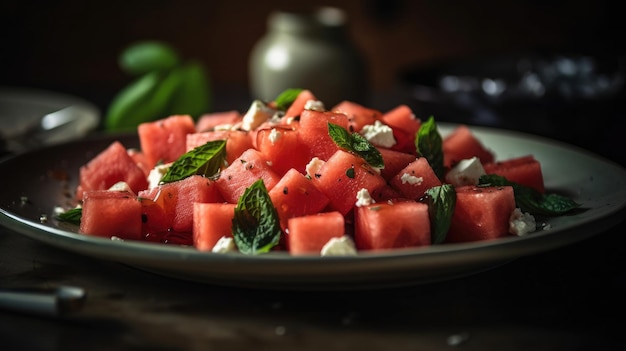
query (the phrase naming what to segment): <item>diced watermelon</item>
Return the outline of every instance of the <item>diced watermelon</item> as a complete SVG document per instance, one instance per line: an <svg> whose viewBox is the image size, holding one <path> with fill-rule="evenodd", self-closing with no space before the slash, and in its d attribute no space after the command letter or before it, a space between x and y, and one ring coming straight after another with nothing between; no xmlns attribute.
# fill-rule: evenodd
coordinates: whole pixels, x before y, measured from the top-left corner
<svg viewBox="0 0 626 351"><path fill-rule="evenodd" d="M301 115L298 131L303 144L308 146L309 152L309 159L313 157L317 157L323 160L327 160L339 149L330 136L328 130L328 123L332 123L348 130L348 116L342 113L323 112L308 110L304 110Z"/></svg>
<svg viewBox="0 0 626 351"><path fill-rule="evenodd" d="M482 164L490 163L494 161L495 155L481 143L471 131L467 125L459 125L448 135L442 140L442 145L444 156L444 165L447 167L451 167L460 161L465 159L469 159L473 157L478 157Z"/></svg>
<svg viewBox="0 0 626 351"><path fill-rule="evenodd" d="M318 101L317 97L309 90L305 89L299 93L297 97L286 111L283 119L289 119L300 116L303 111L306 103L310 100Z"/></svg>
<svg viewBox="0 0 626 351"><path fill-rule="evenodd" d="M199 175L194 175L175 182L163 184L157 187L144 192L139 193L140 197L151 199L162 207L164 211L164 215L170 225L172 230L178 232L191 232L193 227L193 202L199 202L203 203L212 202L223 202L224 200L216 186L214 181Z"/></svg>
<svg viewBox="0 0 626 351"><path fill-rule="evenodd" d="M239 198L245 191L250 186L259 179L263 179L265 187L269 191L277 184L281 177L275 172L272 169L268 162L258 150L254 149L248 149L238 158L221 172L220 176L215 183L226 202L233 203L237 203Z"/></svg>
<svg viewBox="0 0 626 351"><path fill-rule="evenodd" d="M196 123L196 132L202 132L212 130L218 126L230 125L234 125L240 122L243 117L239 111L233 110L225 111L208 113L200 116Z"/></svg>
<svg viewBox="0 0 626 351"><path fill-rule="evenodd" d="M400 104L394 108L384 113L381 118L381 121L392 128L400 130L404 132L412 138L413 140L421 125L421 120L417 118L412 109L408 105L404 104Z"/></svg>
<svg viewBox="0 0 626 351"><path fill-rule="evenodd" d="M128 153L124 145L118 141L113 141L106 149L102 151L87 163L79 168L79 184L76 191L76 198L80 201L83 197L83 192L97 190L106 190L116 183L123 181L126 182L135 194L147 188L148 184L144 170L137 165L134 160Z"/></svg>
<svg viewBox="0 0 626 351"><path fill-rule="evenodd" d="M293 168L301 173L305 173L307 164L310 160L308 149L302 142L299 136L299 132L290 127L283 127L277 126L275 127L259 130L257 136L257 149L262 153L263 157L271 163L271 168L275 170L277 174L282 175L286 173L289 169Z"/></svg>
<svg viewBox="0 0 626 351"><path fill-rule="evenodd" d="M219 239L223 237L233 237L232 230L232 221L234 217L236 204L224 203L194 203L194 210L193 215L194 219L193 228L193 244L198 250L205 251L211 251Z"/></svg>
<svg viewBox="0 0 626 351"><path fill-rule="evenodd" d="M407 153L385 148L377 148L381 154L384 163L384 167L381 171L381 175L388 181L389 181L410 163L416 160L416 156L412 154Z"/></svg>
<svg viewBox="0 0 626 351"><path fill-rule="evenodd" d="M502 176L508 180L526 186L533 188L541 193L545 193L544 181L540 162L531 155L522 156L514 158L491 163L484 164L483 167L487 174L494 174Z"/></svg>
<svg viewBox="0 0 626 351"><path fill-rule="evenodd" d="M409 199L416 200L423 196L424 192L432 187L442 185L441 181L436 175L425 157L419 157L407 165L394 176L390 179L390 185L406 198Z"/></svg>
<svg viewBox="0 0 626 351"><path fill-rule="evenodd" d="M84 193L81 222L79 228L80 232L90 235L105 237L118 237L122 239L135 240L140 240L142 237L142 209L141 204L137 199L136 195L123 191L93 190Z"/></svg>
<svg viewBox="0 0 626 351"><path fill-rule="evenodd" d="M355 225L354 234L356 247L360 250L379 250L431 245L430 224L427 204L414 201L399 201L378 203L355 208Z"/></svg>
<svg viewBox="0 0 626 351"><path fill-rule="evenodd" d="M138 127L138 132L140 141L141 149L144 153L146 158L147 166L151 169L158 163L170 163L177 159L187 151L187 146L186 135L196 132L194 120L190 115L174 115L155 121L141 123Z"/></svg>
<svg viewBox="0 0 626 351"><path fill-rule="evenodd" d="M331 109L332 112L343 113L347 115L348 119L348 131L353 132L359 132L366 125L372 125L374 122L382 117L382 112L375 109L366 107L358 103L348 100L344 100Z"/></svg>
<svg viewBox="0 0 626 351"><path fill-rule="evenodd" d="M133 148L129 149L126 150L129 155L134 161L137 166L142 169L146 177L147 178L149 174L152 169L148 167L146 160L145 155L141 150Z"/></svg>
<svg viewBox="0 0 626 351"><path fill-rule="evenodd" d="M289 218L288 223L288 232L287 237L289 252L293 255L319 255L323 247L330 239L344 236L344 216L338 212L334 211L332 212L324 212L305 216Z"/></svg>
<svg viewBox="0 0 626 351"><path fill-rule="evenodd" d="M243 152L252 147L252 142L248 134L248 132L240 130L222 130L218 131L209 131L187 134L186 138L186 151L189 151L210 141L219 140L226 140L226 160L229 164L239 157Z"/></svg>
<svg viewBox="0 0 626 351"><path fill-rule="evenodd" d="M370 194L378 193L388 186L385 179L362 158L356 155L339 149L334 155L327 160L312 179L314 183L330 200L330 204L331 208L340 212L345 215L352 210L357 200L357 193L362 189L367 189Z"/></svg>
<svg viewBox="0 0 626 351"><path fill-rule="evenodd" d="M456 187L456 203L449 231L446 238L445 242L462 242L492 239L507 236L509 225L509 218L514 209L516 208L513 190L511 186L496 187L479 187L469 186Z"/></svg>
<svg viewBox="0 0 626 351"><path fill-rule="evenodd" d="M166 232L172 230L172 222L167 216L165 210L162 206L151 199L142 197L138 194L138 200L141 204L142 208L142 234L144 238L159 238ZM146 192L144 191L139 193L142 194ZM154 241L159 241L158 239Z"/></svg>
<svg viewBox="0 0 626 351"><path fill-rule="evenodd" d="M313 214L321 211L328 205L329 201L328 197L321 192L313 183L311 180L295 169L289 169L281 179L268 193L279 215L280 220L284 230L287 225L287 220L290 218Z"/></svg>

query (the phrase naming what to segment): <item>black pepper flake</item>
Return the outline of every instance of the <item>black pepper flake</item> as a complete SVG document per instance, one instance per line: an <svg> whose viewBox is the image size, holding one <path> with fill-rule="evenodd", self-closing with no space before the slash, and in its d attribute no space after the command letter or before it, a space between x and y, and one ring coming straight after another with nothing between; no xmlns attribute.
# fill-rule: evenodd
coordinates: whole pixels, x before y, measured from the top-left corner
<svg viewBox="0 0 626 351"><path fill-rule="evenodd" d="M285 186L283 189L283 194L286 195L288 194L288 187Z"/></svg>
<svg viewBox="0 0 626 351"><path fill-rule="evenodd" d="M352 167L347 170L346 171L346 176L349 178L354 179L355 175L355 171L354 167Z"/></svg>
<svg viewBox="0 0 626 351"><path fill-rule="evenodd" d="M146 223L148 222L148 218L147 214L141 214L141 219L142 223Z"/></svg>
<svg viewBox="0 0 626 351"><path fill-rule="evenodd" d="M322 175L318 173L316 173L314 174L315 178L319 179L320 178L321 178Z"/></svg>

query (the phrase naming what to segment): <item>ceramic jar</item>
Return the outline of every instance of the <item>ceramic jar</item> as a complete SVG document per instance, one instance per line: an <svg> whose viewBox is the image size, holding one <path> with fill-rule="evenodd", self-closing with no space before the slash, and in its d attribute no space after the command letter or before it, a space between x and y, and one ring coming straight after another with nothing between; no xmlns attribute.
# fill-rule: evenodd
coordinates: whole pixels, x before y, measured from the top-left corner
<svg viewBox="0 0 626 351"><path fill-rule="evenodd" d="M268 30L252 49L249 61L249 78L251 98L267 101L274 100L284 89L295 88L308 89L329 108L343 99L363 103L367 93L367 73L364 59L349 37L348 33L345 13L337 8L325 7L311 13L304 13L280 11L272 13L268 19Z"/></svg>

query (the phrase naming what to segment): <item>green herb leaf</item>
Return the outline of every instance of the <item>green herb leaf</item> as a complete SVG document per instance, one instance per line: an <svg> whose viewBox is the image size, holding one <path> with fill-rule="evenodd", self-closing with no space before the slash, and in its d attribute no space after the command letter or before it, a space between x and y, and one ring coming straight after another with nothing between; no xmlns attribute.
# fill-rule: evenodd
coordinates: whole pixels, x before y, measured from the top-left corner
<svg viewBox="0 0 626 351"><path fill-rule="evenodd" d="M55 217L60 221L65 222L77 225L80 225L82 216L82 208L78 207L76 207L59 214Z"/></svg>
<svg viewBox="0 0 626 351"><path fill-rule="evenodd" d="M329 134L331 138L337 146L347 151L358 155L364 159L369 164L373 167L384 169L384 162L379 150L375 147L366 139L361 135L357 133L350 133L344 128L338 125L329 122L328 125Z"/></svg>
<svg viewBox="0 0 626 351"><path fill-rule="evenodd" d="M513 182L509 181L504 177L494 174L484 175L479 178L479 185L488 186L513 186L516 204L523 212L527 212L534 215L551 216L560 216L572 210L580 207L581 205L567 197L556 194L542 194L532 188Z"/></svg>
<svg viewBox="0 0 626 351"><path fill-rule="evenodd" d="M290 88L280 93L275 100L277 110L285 111L291 106L298 96L303 89L294 88Z"/></svg>
<svg viewBox="0 0 626 351"><path fill-rule="evenodd" d="M235 211L232 223L232 230L235 243L241 253L254 255L269 252L272 248L278 244L282 232L279 222L278 214L273 205L262 179L259 179L245 190L244 194L239 199Z"/></svg>
<svg viewBox="0 0 626 351"><path fill-rule="evenodd" d="M433 187L427 190L423 199L428 205L429 216L431 225L431 239L433 244L439 244L444 242L450 227L456 203L456 192L454 188L451 184L443 184L443 185Z"/></svg>
<svg viewBox="0 0 626 351"><path fill-rule="evenodd" d="M177 89L173 94L167 115L184 114L190 115L195 119L210 110L211 102L211 96L210 81L205 67L199 62L194 61L185 64L179 67L178 70L181 77L181 81Z"/></svg>
<svg viewBox="0 0 626 351"><path fill-rule="evenodd" d="M163 42L155 41L140 41L126 48L119 57L119 66L127 73L134 75L140 75L159 70L170 69L178 65L179 61L179 55L173 48Z"/></svg>
<svg viewBox="0 0 626 351"><path fill-rule="evenodd" d="M166 173L160 181L161 184L174 182L197 174L207 177L214 177L220 170L224 163L226 155L226 140L210 141L189 151L173 162Z"/></svg>
<svg viewBox="0 0 626 351"><path fill-rule="evenodd" d="M421 125L414 142L415 144L417 153L427 159L435 174L441 179L443 179L445 172L443 158L442 138L439 133L433 116L430 116L428 120Z"/></svg>

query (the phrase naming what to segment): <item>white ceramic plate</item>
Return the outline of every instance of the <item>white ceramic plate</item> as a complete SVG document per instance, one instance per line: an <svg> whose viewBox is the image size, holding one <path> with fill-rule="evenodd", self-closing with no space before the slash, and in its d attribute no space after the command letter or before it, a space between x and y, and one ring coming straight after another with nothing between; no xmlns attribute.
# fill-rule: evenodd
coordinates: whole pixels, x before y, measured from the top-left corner
<svg viewBox="0 0 626 351"><path fill-rule="evenodd" d="M75 227L53 221L53 207L67 203L74 190L79 167L117 138L128 147L135 147L138 143L136 135L97 137L32 151L0 163L0 173L11 178L0 183L0 224L27 236L54 246L101 259L116 261L163 275L206 283L261 288L286 289L351 289L398 286L444 280L479 272L521 257L543 252L574 243L602 232L614 226L622 220L626 207L626 172L624 168L578 148L537 137L508 131L474 127L473 132L487 146L495 151L499 160L532 153L541 163L547 190L567 195L583 205L584 211L548 220L551 228L523 237L510 237L489 241L442 245L377 253L363 253L356 257L291 257L285 253L273 253L257 256L247 256L240 254L217 254L200 252L192 248L139 242L122 242L78 234ZM440 123L442 134L448 133L455 125ZM43 215L48 221L41 221Z"/></svg>
<svg viewBox="0 0 626 351"><path fill-rule="evenodd" d="M44 135L35 136L31 135L25 141L27 145L23 145L20 141L11 142L9 146L10 151L20 152L33 145L47 145L60 143L83 137L97 127L100 119L100 113L97 107L91 103L81 98L72 95L44 90L12 87L0 87L0 137L12 141L26 133L32 132L33 128L48 114L43 125L49 131ZM63 128L48 129L62 124ZM72 124L63 124L68 120L72 120Z"/></svg>

